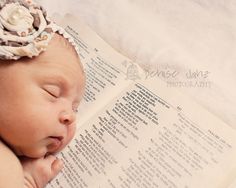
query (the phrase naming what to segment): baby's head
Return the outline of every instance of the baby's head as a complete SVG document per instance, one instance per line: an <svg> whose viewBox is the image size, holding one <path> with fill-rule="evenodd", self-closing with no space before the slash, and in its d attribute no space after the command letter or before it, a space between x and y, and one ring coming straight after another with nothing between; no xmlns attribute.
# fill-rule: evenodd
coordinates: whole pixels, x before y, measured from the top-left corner
<svg viewBox="0 0 236 188"><path fill-rule="evenodd" d="M41 157L48 153L54 153L62 149L72 138L75 132L76 114L79 103L82 98L85 83L85 79L80 60L74 47L62 34L56 34L49 33L53 36L48 42L46 50L40 51L38 55L31 58L27 57L23 57L27 52L15 54L9 57L9 53L1 54L2 60L0 60L0 139L4 142L18 155L22 155L34 158ZM28 56L32 56L32 53Z"/></svg>

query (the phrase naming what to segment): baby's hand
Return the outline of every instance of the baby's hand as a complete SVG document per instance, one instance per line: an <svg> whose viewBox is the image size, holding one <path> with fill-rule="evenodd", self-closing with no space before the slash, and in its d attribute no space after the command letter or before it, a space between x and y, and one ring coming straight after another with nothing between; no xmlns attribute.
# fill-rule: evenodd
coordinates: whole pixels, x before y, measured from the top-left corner
<svg viewBox="0 0 236 188"><path fill-rule="evenodd" d="M56 156L51 155L47 155L49 156L43 158L37 159L22 158L21 161L22 167L23 165L24 177L24 181L25 187L30 188L44 188L49 181L51 180L59 173L63 166L62 163L63 162L55 157Z"/></svg>

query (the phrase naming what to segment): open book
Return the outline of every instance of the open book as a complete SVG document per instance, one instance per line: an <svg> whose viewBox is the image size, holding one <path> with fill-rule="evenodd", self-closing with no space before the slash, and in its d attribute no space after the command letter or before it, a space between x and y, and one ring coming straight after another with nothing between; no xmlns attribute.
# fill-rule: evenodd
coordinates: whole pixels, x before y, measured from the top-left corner
<svg viewBox="0 0 236 188"><path fill-rule="evenodd" d="M86 92L78 113L78 119L77 132L73 141L57 156L64 161L64 169L53 181L48 184L47 188L165 188L228 188L236 178L236 131L208 112L190 99L174 89L169 87L156 77L145 79L145 74L140 67L113 49L107 44L90 29L80 21L71 17L66 17L62 23L68 33L73 36L80 49L80 58L84 65L87 78Z"/></svg>

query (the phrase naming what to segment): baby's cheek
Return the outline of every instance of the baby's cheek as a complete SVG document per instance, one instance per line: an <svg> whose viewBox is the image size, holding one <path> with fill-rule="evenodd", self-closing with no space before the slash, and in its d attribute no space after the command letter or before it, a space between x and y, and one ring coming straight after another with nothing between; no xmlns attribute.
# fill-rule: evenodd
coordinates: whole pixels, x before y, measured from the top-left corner
<svg viewBox="0 0 236 188"><path fill-rule="evenodd" d="M67 137L66 144L68 144L73 138L75 134L76 130L76 124L75 123L71 125L68 127Z"/></svg>
<svg viewBox="0 0 236 188"><path fill-rule="evenodd" d="M71 139L69 140L70 142L72 138L73 139L74 136L76 131L76 124L72 124L74 125L71 125L71 127L69 131L68 132L68 137Z"/></svg>

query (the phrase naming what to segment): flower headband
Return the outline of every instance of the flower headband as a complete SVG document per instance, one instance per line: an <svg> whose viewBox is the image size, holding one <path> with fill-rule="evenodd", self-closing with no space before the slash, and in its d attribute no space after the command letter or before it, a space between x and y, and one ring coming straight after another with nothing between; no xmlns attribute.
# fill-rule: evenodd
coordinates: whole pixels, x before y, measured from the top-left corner
<svg viewBox="0 0 236 188"><path fill-rule="evenodd" d="M29 0L0 0L0 59L7 60L16 60L22 57L30 57L37 56L43 51L45 51L47 46L52 38L55 32L56 32L67 38L69 42L73 45L78 54L78 50L72 38L65 30L49 20L47 16L46 11L40 6Z"/></svg>

